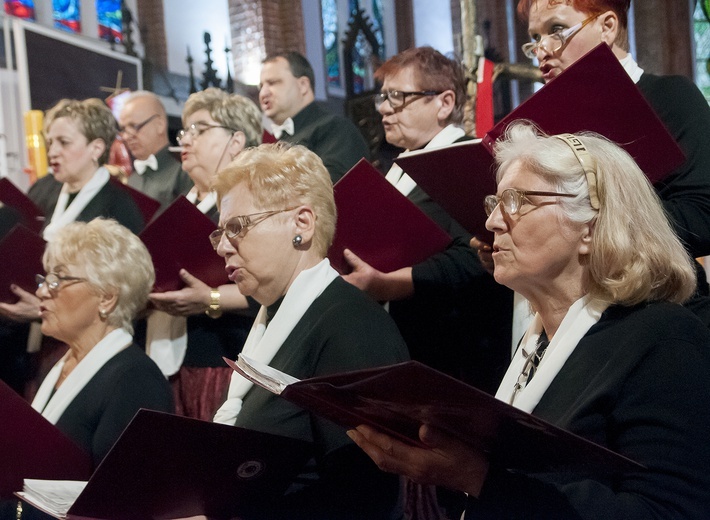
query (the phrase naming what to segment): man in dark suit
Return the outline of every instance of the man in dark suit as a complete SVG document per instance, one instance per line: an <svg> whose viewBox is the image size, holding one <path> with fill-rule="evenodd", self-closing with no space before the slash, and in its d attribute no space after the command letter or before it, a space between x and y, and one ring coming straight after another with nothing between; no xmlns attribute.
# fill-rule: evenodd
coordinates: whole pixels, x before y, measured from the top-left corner
<svg viewBox="0 0 710 520"><path fill-rule="evenodd" d="M155 94L145 91L137 91L128 98L121 110L119 118L120 135L134 159L134 171L128 180L128 185L161 202L161 209L171 203L175 198L188 192L193 184L187 173L182 170L180 162L175 159L168 150L169 145L167 116L163 104Z"/></svg>
<svg viewBox="0 0 710 520"><path fill-rule="evenodd" d="M315 103L313 68L305 57L294 51L270 56L264 60L261 73L259 99L262 110L269 120L265 126L267 130L280 140L303 145L315 153L322 159L334 183L363 157L369 159L369 150L364 138L355 125L348 119L332 114Z"/></svg>

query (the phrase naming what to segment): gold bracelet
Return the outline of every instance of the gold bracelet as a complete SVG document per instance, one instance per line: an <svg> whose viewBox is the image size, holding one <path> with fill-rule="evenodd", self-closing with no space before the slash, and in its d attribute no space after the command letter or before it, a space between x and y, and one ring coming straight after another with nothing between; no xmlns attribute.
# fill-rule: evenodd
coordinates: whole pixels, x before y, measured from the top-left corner
<svg viewBox="0 0 710 520"><path fill-rule="evenodd" d="M220 293L218 288L211 288L210 291L210 302L208 307L205 312L208 317L215 319L219 318L222 314L222 310L220 304Z"/></svg>

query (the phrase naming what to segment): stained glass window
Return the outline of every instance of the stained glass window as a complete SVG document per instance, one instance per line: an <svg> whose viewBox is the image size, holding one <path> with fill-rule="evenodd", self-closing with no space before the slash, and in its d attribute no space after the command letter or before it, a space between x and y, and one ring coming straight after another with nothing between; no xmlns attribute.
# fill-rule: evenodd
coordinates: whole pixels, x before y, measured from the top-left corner
<svg viewBox="0 0 710 520"><path fill-rule="evenodd" d="M361 10L371 26L379 47L379 58L383 61L385 54L383 28L384 0L373 0L361 2L357 0L321 0L321 7L323 26L323 39L325 54L325 62L328 75L327 83L329 87L343 88L344 75L342 69L342 41L345 36L351 17ZM359 32L352 54L355 93L359 93L372 87L372 47L363 34Z"/></svg>
<svg viewBox="0 0 710 520"><path fill-rule="evenodd" d="M26 20L30 20L34 21L35 19L34 0L4 0L4 9L6 13Z"/></svg>
<svg viewBox="0 0 710 520"><path fill-rule="evenodd" d="M384 30L383 27L383 12L384 12L382 0L372 0L372 23L374 32L380 47L379 59L384 60L385 54Z"/></svg>
<svg viewBox="0 0 710 520"><path fill-rule="evenodd" d="M703 0L697 3L693 17L694 26L695 48L695 82L703 93L706 99L710 102L710 1Z"/></svg>
<svg viewBox="0 0 710 520"><path fill-rule="evenodd" d="M52 0L54 27L74 33L81 33L81 28L80 5L80 0Z"/></svg>
<svg viewBox="0 0 710 520"><path fill-rule="evenodd" d="M338 26L337 5L336 0L321 0L323 27L323 41L325 52L325 58L327 74L327 83L331 86L339 87L341 83L340 70L340 52L338 38Z"/></svg>
<svg viewBox="0 0 710 520"><path fill-rule="evenodd" d="M107 41L122 42L122 0L96 0L96 7L99 30L99 38Z"/></svg>

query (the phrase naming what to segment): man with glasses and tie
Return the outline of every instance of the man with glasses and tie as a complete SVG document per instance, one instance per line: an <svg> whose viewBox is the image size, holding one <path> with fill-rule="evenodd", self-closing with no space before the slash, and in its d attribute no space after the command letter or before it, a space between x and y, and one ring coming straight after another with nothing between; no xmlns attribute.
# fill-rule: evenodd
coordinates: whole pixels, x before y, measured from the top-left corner
<svg viewBox="0 0 710 520"><path fill-rule="evenodd" d="M166 111L161 101L155 94L145 91L138 91L130 95L120 111L119 122L119 133L134 159L134 173L128 177L128 185L159 201L163 209L179 196L186 194L191 188L193 184L189 176L182 169L180 162L175 159L169 151L168 126Z"/></svg>
<svg viewBox="0 0 710 520"><path fill-rule="evenodd" d="M349 119L330 113L315 102L314 87L315 83L313 70L306 58L296 52L286 52L269 56L264 60L260 78L259 100L263 113L268 119L265 123L265 129L274 135L277 140L303 145L318 155L324 163L334 183L339 179L362 158L370 159L369 148L363 136L357 128Z"/></svg>

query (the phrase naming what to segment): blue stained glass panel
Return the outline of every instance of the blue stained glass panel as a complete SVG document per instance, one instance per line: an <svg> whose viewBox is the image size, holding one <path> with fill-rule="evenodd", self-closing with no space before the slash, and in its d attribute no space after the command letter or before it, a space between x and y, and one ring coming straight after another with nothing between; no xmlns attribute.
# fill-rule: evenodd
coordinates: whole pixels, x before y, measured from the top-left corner
<svg viewBox="0 0 710 520"><path fill-rule="evenodd" d="M77 33L81 33L80 0L52 0L54 27L70 32Z"/></svg>
<svg viewBox="0 0 710 520"><path fill-rule="evenodd" d="M341 86L339 42L338 39L338 28L337 5L336 0L321 0L323 31L323 41L325 52L325 58L327 74L327 85L338 87Z"/></svg>
<svg viewBox="0 0 710 520"><path fill-rule="evenodd" d="M108 41L112 41L118 43L122 41L122 0L96 0L97 19L99 28L99 38Z"/></svg>

